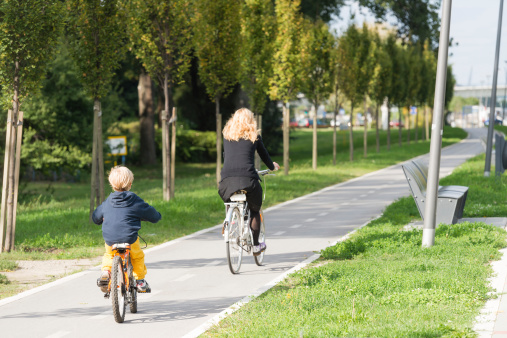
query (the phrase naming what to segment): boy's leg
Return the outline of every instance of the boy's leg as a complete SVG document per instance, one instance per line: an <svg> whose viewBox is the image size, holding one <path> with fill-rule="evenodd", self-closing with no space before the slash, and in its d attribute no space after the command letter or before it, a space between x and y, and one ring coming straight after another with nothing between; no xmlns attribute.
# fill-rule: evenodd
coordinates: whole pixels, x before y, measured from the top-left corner
<svg viewBox="0 0 507 338"><path fill-rule="evenodd" d="M147 271L144 260L144 253L141 248L139 238L138 238L135 243L131 244L131 262L133 267L133 271L134 277L138 280L144 279L145 275L146 275Z"/></svg>
<svg viewBox="0 0 507 338"><path fill-rule="evenodd" d="M104 253L102 262L102 266L101 270L104 271L111 271L112 263L112 261L114 257L111 246L108 246L106 243L105 245L105 253Z"/></svg>

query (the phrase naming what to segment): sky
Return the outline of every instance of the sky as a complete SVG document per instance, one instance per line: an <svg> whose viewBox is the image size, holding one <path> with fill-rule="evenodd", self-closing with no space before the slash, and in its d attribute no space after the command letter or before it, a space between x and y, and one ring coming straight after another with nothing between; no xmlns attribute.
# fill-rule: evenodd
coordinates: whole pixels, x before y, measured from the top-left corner
<svg viewBox="0 0 507 338"><path fill-rule="evenodd" d="M448 61L453 67L453 72L459 86L474 85L487 85L491 86L493 79L495 52L499 14L500 0L455 0L452 2L450 36L454 44L449 50L449 57ZM350 6L343 8L339 19L332 22L331 27L335 29L340 33L344 31L350 22L350 13L356 13L356 22L360 24L364 21L373 22L375 18L363 10L363 14L354 1ZM507 1L504 1L499 63L498 85L506 84L507 62Z"/></svg>

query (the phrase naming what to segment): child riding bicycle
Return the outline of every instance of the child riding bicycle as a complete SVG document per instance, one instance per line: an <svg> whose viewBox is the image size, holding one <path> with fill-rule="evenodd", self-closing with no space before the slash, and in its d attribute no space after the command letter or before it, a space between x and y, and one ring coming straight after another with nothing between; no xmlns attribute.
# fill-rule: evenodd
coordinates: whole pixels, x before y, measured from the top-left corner
<svg viewBox="0 0 507 338"><path fill-rule="evenodd" d="M138 236L138 232L141 227L141 221L148 221L152 223L156 223L161 219L161 215L156 209L145 202L134 193L130 191L134 178L133 174L128 168L121 166L116 166L112 168L108 178L113 191L105 201L93 212L92 217L95 224L102 225L102 232L105 243L105 251L102 262L102 273L96 282L102 292L106 293L110 277L112 262L114 255L111 246L116 243L127 243L131 244L131 259L134 277L136 278L138 292L152 292L147 282L144 278L147 272L144 260L144 253L141 248Z"/></svg>

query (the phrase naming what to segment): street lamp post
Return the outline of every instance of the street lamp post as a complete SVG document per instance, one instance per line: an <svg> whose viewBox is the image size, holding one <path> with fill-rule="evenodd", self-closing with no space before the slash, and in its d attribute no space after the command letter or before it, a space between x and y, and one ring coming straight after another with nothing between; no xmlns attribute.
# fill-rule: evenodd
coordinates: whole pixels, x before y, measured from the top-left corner
<svg viewBox="0 0 507 338"><path fill-rule="evenodd" d="M484 174L485 178L490 176L491 161L492 149L492 142L494 130L495 115L496 101L496 97L498 70L499 57L501 34L502 21L503 5L504 0L500 0L500 6L498 23L497 36L494 68L491 99L487 140L486 154Z"/></svg>

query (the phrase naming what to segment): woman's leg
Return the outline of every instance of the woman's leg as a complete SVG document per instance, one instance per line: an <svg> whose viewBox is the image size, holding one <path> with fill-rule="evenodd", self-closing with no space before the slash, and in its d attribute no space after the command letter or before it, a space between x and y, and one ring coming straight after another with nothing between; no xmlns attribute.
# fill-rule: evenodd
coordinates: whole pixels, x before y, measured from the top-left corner
<svg viewBox="0 0 507 338"><path fill-rule="evenodd" d="M253 239L253 243L255 246L259 245L260 226L261 224L260 216L260 212L251 210L251 218L250 227L252 231Z"/></svg>

